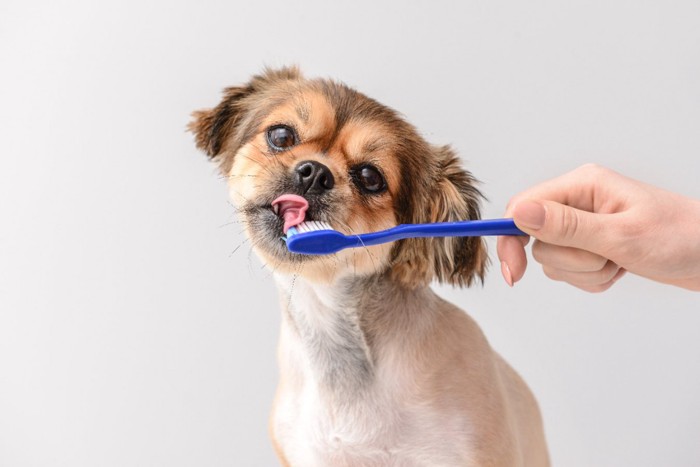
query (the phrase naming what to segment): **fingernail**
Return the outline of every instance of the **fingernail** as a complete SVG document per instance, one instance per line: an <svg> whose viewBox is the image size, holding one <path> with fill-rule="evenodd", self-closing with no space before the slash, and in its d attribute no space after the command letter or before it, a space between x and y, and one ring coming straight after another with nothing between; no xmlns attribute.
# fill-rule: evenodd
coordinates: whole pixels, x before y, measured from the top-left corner
<svg viewBox="0 0 700 467"><path fill-rule="evenodd" d="M546 212L544 206L540 203L533 201L526 200L520 202L514 207L513 216L516 222L516 223L528 228L536 230L541 228L544 225Z"/></svg>
<svg viewBox="0 0 700 467"><path fill-rule="evenodd" d="M501 271L504 278L508 285L511 287L514 285L511 272L508 265L505 261L501 261Z"/></svg>

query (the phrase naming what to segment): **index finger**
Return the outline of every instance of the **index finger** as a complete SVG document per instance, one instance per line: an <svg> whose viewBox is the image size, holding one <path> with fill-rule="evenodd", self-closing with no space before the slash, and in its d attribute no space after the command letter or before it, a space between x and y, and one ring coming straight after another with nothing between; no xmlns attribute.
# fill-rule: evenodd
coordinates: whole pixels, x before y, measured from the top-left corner
<svg viewBox="0 0 700 467"><path fill-rule="evenodd" d="M511 199L506 208L505 217L512 217L513 208L521 199L549 200L581 210L591 212L600 212L602 200L604 200L603 192L606 188L606 184L600 183L603 178L612 176L619 177L622 176L609 169L593 164L587 164L558 177L541 183L523 191Z"/></svg>

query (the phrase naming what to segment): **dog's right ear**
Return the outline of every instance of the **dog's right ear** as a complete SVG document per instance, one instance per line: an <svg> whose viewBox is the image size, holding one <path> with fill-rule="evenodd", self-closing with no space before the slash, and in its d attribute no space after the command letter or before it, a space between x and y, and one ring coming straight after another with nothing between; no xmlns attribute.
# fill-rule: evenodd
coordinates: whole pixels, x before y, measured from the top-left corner
<svg viewBox="0 0 700 467"><path fill-rule="evenodd" d="M299 70L295 67L285 67L276 70L265 69L263 73L255 76L246 85L225 88L223 98L219 104L212 109L199 110L192 113L192 121L187 125L187 129L194 134L196 146L207 154L210 159L218 160L222 172L227 173L231 166L233 157L242 143L244 120L253 103L251 97L277 83L287 80L295 80L301 77ZM224 153L228 153L231 157L226 157Z"/></svg>
<svg viewBox="0 0 700 467"><path fill-rule="evenodd" d="M229 87L224 90L224 98L215 108L199 110L192 113L192 121L187 125L188 130L194 134L196 146L207 154L209 158L213 158L217 156L221 150L224 141L231 133L236 124L237 117L242 110L238 104L242 98L250 93L249 87Z"/></svg>

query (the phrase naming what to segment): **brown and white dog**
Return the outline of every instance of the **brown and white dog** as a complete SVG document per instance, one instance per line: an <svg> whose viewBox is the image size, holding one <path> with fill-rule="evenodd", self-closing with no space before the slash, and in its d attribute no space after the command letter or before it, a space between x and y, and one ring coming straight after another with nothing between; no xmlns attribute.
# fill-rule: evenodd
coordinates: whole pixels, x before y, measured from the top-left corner
<svg viewBox="0 0 700 467"><path fill-rule="evenodd" d="M376 231L400 224L478 219L481 195L471 174L462 168L451 148L431 146L393 110L336 81L303 78L295 67L266 71L243 86L227 88L222 101L214 108L195 112L188 128L195 134L197 146L219 165L256 253L274 271L283 310L279 349L280 382L271 417L271 436L283 466L545 466L549 464L538 405L524 382L489 345L476 323L458 308L437 296L428 286L432 280L464 287L483 278L487 261L485 246L480 238L413 239L321 256L290 254L281 238L286 229L304 220L324 221L347 234Z"/></svg>

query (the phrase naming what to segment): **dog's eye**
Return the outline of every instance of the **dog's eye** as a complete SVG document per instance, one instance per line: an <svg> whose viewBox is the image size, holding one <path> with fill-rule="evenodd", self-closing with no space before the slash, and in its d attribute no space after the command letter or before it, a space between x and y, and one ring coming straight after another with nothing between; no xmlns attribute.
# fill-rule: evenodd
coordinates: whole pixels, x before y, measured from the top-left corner
<svg viewBox="0 0 700 467"><path fill-rule="evenodd" d="M373 194L377 194L383 192L386 187L386 183L382 175L376 167L369 165L364 165L353 170L352 177L356 184L362 191Z"/></svg>
<svg viewBox="0 0 700 467"><path fill-rule="evenodd" d="M293 129L285 125L277 125L269 128L267 131L267 141L270 148L276 151L281 151L289 148L295 146L298 142L296 135Z"/></svg>

